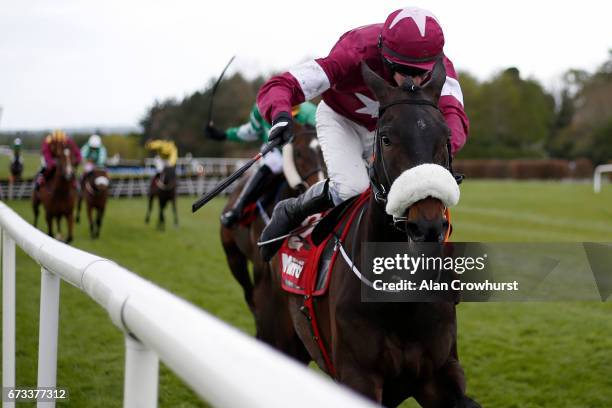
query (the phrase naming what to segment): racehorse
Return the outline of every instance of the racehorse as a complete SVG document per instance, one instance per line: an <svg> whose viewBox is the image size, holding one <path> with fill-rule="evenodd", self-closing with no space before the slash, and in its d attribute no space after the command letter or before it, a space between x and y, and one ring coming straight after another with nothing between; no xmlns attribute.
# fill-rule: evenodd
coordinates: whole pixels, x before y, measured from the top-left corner
<svg viewBox="0 0 612 408"><path fill-rule="evenodd" d="M446 76L442 62L438 60L429 79L423 87L416 86L408 77L402 87L393 87L362 63L362 74L366 83L380 103L378 124L374 144L374 158L370 169L371 191L361 196L364 204L356 207L356 222L350 224L344 241L334 241L348 257L334 263L326 294L315 298L282 292L278 284L269 286L270 292L261 299L269 299L268 314L258 321L258 331L274 323L278 328L271 334L280 336L268 342L273 345L284 344L283 350L304 363L314 360L321 368L340 382L384 406L394 407L413 396L422 407L480 407L477 403L465 395L465 378L457 354L457 325L454 301L426 302L363 302L362 296L363 275L358 275L355 268L364 253L363 242L405 242L410 256L420 256L413 248L419 242L431 242L440 247L450 232L445 206L456 204L459 194L458 187L450 171L449 129L437 105ZM273 280L281 276L279 255L272 259ZM314 332L312 322L315 318L319 333Z"/></svg>
<svg viewBox="0 0 612 408"><path fill-rule="evenodd" d="M13 186L16 181L20 181L23 171L24 166L19 153L16 153L13 159L10 164L9 168L10 172L9 181L9 190L8 194L10 200L13 196Z"/></svg>
<svg viewBox="0 0 612 408"><path fill-rule="evenodd" d="M164 230L165 226L164 210L168 202L172 202L172 207L174 219L174 225L178 227L178 218L176 204L176 199L177 179L174 167L167 166L160 173L152 179L148 196L148 206L145 218L145 223L149 224L154 198L158 196L159 208L159 216L157 226L158 230Z"/></svg>
<svg viewBox="0 0 612 408"><path fill-rule="evenodd" d="M45 209L45 216L47 224L49 236L53 236L53 222L55 219L57 226L58 234L61 234L61 221L62 217L66 218L68 233L65 243L70 243L73 239L73 233L74 221L73 217L77 194L75 180L75 171L74 167L75 159L72 155L70 148L64 142L53 142L51 149L53 156L56 160L57 164L50 179L36 191L32 194L32 202L34 214L34 226L37 226L39 211L39 206L41 202Z"/></svg>
<svg viewBox="0 0 612 408"><path fill-rule="evenodd" d="M85 198L87 215L89 223L90 234L91 238L98 238L99 236L107 200L108 196L109 182L109 178L107 172L102 169L95 169L87 175L83 181L81 194L79 196L76 215L76 222L80 223L80 215L83 198ZM93 218L93 210L96 210L95 222Z"/></svg>
<svg viewBox="0 0 612 408"><path fill-rule="evenodd" d="M314 129L296 124L294 131L295 136L292 142L283 148L284 173L270 178L265 194L258 202L250 206L250 214L246 216L249 220L241 220L235 228L227 228L221 225L220 235L222 243L230 269L234 277L240 284L243 290L245 300L258 321L258 315L265 315L273 311L258 310L258 305L268 305L268 302L257 299L269 293L268 286L270 282L269 263L263 261L259 252L257 241L275 204L281 199L296 196L300 192L324 178L325 173L322 155ZM238 197L247 179L246 176L232 193L223 211L227 211ZM248 262L251 262L253 270L253 281L249 275ZM275 322L269 322L273 328ZM262 340L271 340L270 336ZM261 334L268 332L264 329ZM296 187L291 189L290 184Z"/></svg>

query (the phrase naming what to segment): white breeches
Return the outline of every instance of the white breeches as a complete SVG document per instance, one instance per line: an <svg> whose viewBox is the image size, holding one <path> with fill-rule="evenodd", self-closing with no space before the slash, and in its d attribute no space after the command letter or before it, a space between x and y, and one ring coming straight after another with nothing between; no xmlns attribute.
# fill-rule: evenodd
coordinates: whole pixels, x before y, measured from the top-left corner
<svg viewBox="0 0 612 408"><path fill-rule="evenodd" d="M348 199L361 193L369 187L369 180L366 165L372 153L372 148L375 133L337 113L322 101L318 106L316 116L316 122L317 133L330 181L330 191L336 205Z"/></svg>
<svg viewBox="0 0 612 408"><path fill-rule="evenodd" d="M280 174L283 170L283 160L281 151L277 147L266 154L263 158L263 163L269 167L273 174Z"/></svg>

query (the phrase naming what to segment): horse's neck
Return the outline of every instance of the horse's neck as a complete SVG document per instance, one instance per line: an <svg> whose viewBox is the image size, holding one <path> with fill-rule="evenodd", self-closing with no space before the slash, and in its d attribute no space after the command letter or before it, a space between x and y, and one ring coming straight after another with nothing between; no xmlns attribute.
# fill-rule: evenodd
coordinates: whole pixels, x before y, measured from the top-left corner
<svg viewBox="0 0 612 408"><path fill-rule="evenodd" d="M70 190L72 182L72 180L67 180L61 173L59 166L55 171L53 178L53 189L54 193L64 193Z"/></svg>

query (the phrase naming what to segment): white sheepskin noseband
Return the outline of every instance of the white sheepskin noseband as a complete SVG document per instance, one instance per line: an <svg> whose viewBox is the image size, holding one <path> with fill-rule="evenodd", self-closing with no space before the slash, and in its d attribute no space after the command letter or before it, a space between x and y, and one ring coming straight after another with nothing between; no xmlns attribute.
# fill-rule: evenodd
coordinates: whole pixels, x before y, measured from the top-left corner
<svg viewBox="0 0 612 408"><path fill-rule="evenodd" d="M436 164L427 163L416 166L405 171L392 183L387 199L386 212L395 217L402 217L407 209L412 205L418 201L428 197L433 197L442 201L445 206L450 207L455 205L459 202L460 194L459 188L452 174L445 168Z"/></svg>

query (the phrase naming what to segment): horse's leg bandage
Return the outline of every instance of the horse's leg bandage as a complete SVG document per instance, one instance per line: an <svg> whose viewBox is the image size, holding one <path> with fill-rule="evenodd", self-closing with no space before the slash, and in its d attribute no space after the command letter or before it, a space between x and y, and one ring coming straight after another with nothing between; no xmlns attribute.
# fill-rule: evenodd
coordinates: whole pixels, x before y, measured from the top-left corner
<svg viewBox="0 0 612 408"><path fill-rule="evenodd" d="M387 199L386 212L395 217L400 217L404 216L406 210L412 205L418 201L430 197L438 198L447 208L456 205L459 201L460 195L460 191L455 179L447 169L439 165L428 163L416 166L405 171L392 183Z"/></svg>

